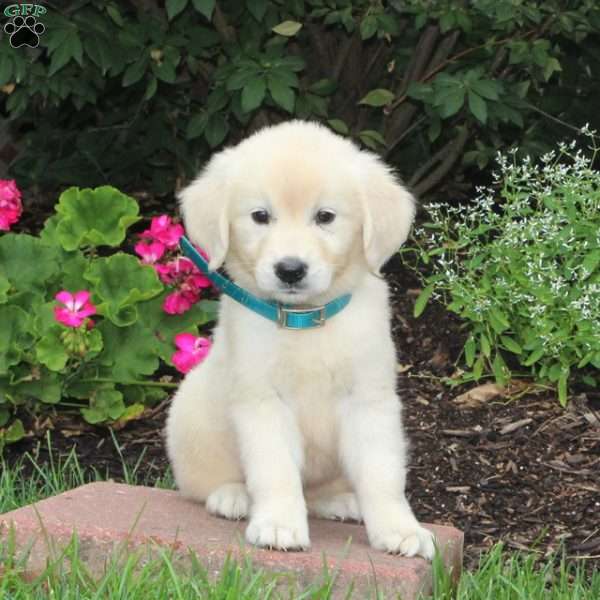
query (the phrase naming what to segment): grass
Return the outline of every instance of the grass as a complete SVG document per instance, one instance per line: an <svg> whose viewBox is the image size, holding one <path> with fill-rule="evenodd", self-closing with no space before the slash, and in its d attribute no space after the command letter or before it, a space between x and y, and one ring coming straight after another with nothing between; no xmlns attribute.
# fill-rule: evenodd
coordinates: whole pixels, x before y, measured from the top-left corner
<svg viewBox="0 0 600 600"><path fill-rule="evenodd" d="M5 600L40 600L44 599L77 600L151 600L155 599L260 600L279 598L322 600L331 598L336 574L324 573L321 581L303 588L288 576L270 574L252 565L250 561L239 563L228 561L217 575L209 573L196 557L190 556L184 567L169 551L159 550L150 558L139 552L124 554L109 563L101 577L91 576L81 559L77 539L73 539L61 558L48 566L40 577L29 581L22 578L24 566L16 556L10 539L0 540L0 599ZM463 573L458 588L454 587L440 560L434 561L434 593L430 600L600 600L600 571L587 577L581 568L556 556L540 560L534 554L510 553L498 544L482 557L478 570ZM0 514L88 482L106 479L100 472L82 469L74 451L63 457L55 457L48 438L50 462L42 466L27 454L19 463L10 467L1 460L0 483ZM171 488L173 484L170 474L157 482L144 481L139 474L139 467L144 457L142 453L134 467L128 467L123 459L123 480L132 484L153 484ZM377 590L373 590L372 598L384 598Z"/></svg>

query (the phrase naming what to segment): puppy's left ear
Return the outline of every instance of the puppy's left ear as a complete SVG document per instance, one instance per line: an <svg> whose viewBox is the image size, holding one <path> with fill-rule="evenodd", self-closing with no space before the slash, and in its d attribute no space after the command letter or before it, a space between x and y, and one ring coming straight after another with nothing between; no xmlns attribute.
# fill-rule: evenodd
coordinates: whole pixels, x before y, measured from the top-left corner
<svg viewBox="0 0 600 600"><path fill-rule="evenodd" d="M367 262L371 270L378 275L382 266L399 248L407 239L416 211L416 201L412 194L401 184L388 167L373 155L362 153L367 160L366 174L364 170L363 205L364 216L363 227L363 238L364 250Z"/></svg>

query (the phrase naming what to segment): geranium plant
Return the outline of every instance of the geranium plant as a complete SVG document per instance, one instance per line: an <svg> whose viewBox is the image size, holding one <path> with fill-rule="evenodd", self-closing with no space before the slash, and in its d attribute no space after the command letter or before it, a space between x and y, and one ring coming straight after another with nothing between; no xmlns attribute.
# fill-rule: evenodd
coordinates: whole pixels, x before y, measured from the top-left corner
<svg viewBox="0 0 600 600"><path fill-rule="evenodd" d="M17 439L24 434L22 424L13 418L15 407L25 404L65 404L78 407L87 422L124 421L135 417L148 405L155 403L177 385L168 377L160 377L165 364L185 373L206 356L211 341L199 335L198 327L215 318L216 301L203 299L210 283L189 261L178 254L177 249L184 228L166 215L155 217L134 245L137 256L117 249L126 241L128 228L141 219L137 202L109 185L93 189L70 188L61 195L54 215L49 218L39 236L11 233L0 234L0 412L0 444ZM0 182L0 222L13 227L21 213L20 193L13 182Z"/></svg>

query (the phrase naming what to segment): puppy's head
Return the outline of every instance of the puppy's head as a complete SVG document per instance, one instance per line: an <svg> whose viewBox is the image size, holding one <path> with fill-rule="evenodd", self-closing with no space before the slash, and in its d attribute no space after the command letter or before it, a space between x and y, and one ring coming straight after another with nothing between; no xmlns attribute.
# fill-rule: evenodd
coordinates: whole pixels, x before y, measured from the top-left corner
<svg viewBox="0 0 600 600"><path fill-rule="evenodd" d="M192 239L210 254L210 268L215 269L225 263L228 271L236 282L259 296L292 304L320 303L353 289L368 270L378 273L381 266L406 239L414 216L414 199L375 155L360 150L351 142L314 123L293 121L261 130L235 147L215 155L197 179L179 194L187 232Z"/></svg>

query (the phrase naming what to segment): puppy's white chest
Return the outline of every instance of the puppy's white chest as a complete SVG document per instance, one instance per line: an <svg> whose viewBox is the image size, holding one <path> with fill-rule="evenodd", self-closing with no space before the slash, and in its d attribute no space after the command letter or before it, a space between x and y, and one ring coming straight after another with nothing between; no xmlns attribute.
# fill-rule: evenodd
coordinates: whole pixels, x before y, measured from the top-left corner
<svg viewBox="0 0 600 600"><path fill-rule="evenodd" d="M343 398L348 392L350 383L348 379L349 374L343 365L332 365L321 355L302 356L302 360L277 360L272 375L272 381L279 397L291 410L302 437L304 449L304 462L303 477L308 484L315 483L334 477L338 471L339 407Z"/></svg>

